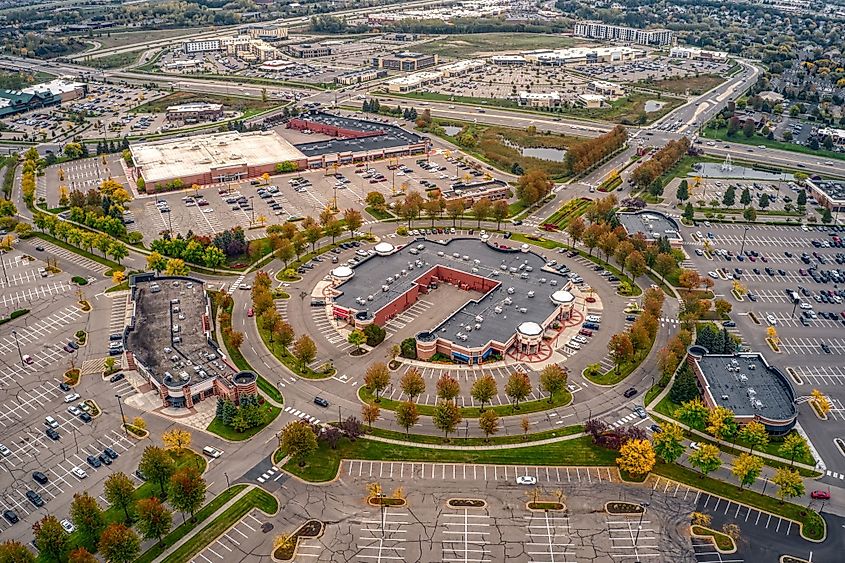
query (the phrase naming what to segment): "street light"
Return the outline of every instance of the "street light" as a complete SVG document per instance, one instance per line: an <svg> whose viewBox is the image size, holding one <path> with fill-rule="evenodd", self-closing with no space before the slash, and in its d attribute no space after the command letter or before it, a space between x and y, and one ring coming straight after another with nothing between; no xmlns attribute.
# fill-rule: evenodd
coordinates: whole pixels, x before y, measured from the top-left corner
<svg viewBox="0 0 845 563"><path fill-rule="evenodd" d="M642 522L645 513L645 509L651 504L648 502L642 502L638 504L642 510L640 516L636 534L634 542L634 548L636 554L637 552L638 538L639 538ZM637 553L637 563L639 563L639 558Z"/></svg>
<svg viewBox="0 0 845 563"><path fill-rule="evenodd" d="M255 221L255 213L253 201L254 200L254 196L250 196L249 198L251 211L252 217L251 221L251 225L254 225Z"/></svg>
<svg viewBox="0 0 845 563"><path fill-rule="evenodd" d="M1 250L0 251L0 264L2 264L2 268L6 286L8 286L9 282L8 277L6 270L5 263L5 251Z"/></svg>
<svg viewBox="0 0 845 563"><path fill-rule="evenodd" d="M745 225L742 241L741 248L739 254L742 255L744 249L744 245L746 240L746 236L749 229L749 227Z"/></svg>
<svg viewBox="0 0 845 563"><path fill-rule="evenodd" d="M124 414L121 401L121 394L115 394L119 407L121 415L122 425L127 438L129 437L128 429L126 424L126 420Z"/></svg>
<svg viewBox="0 0 845 563"><path fill-rule="evenodd" d="M226 479L227 485L227 489L231 487L228 474L227 472L224 472L224 475Z"/></svg>
<svg viewBox="0 0 845 563"><path fill-rule="evenodd" d="M18 338L17 332L16 330L12 330L12 334L15 340L21 363L22 367L23 366L25 365Z"/></svg>

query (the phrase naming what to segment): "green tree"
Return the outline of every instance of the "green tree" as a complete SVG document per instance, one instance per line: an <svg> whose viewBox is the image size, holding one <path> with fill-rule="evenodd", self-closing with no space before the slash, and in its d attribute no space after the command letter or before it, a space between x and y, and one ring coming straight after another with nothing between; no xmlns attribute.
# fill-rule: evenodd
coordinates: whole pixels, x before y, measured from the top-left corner
<svg viewBox="0 0 845 563"><path fill-rule="evenodd" d="M801 459L809 455L809 447L806 441L801 435L794 431L791 431L785 438L779 450L784 456L788 456L790 460L790 465L794 464L796 458Z"/></svg>
<svg viewBox="0 0 845 563"><path fill-rule="evenodd" d="M547 402L552 403L554 395L566 388L567 380L567 375L566 370L562 368L559 364L553 363L543 368L540 374L539 383L539 389L549 394Z"/></svg>
<svg viewBox="0 0 845 563"><path fill-rule="evenodd" d="M685 201L689 199L689 194L688 181L684 179L685 180L681 180L676 193L676 196L679 201Z"/></svg>
<svg viewBox="0 0 845 563"><path fill-rule="evenodd" d="M742 206L747 206L751 203L752 199L749 189L746 186L741 193L740 202Z"/></svg>
<svg viewBox="0 0 845 563"><path fill-rule="evenodd" d="M747 207L743 212L743 216L747 221L752 222L756 221L757 217L757 211L752 207Z"/></svg>
<svg viewBox="0 0 845 563"><path fill-rule="evenodd" d="M135 488L134 484L127 475L121 472L115 472L106 479L104 486L104 495L107 501L113 506L124 513L124 522L131 522L131 511L134 505L134 498Z"/></svg>
<svg viewBox="0 0 845 563"><path fill-rule="evenodd" d="M83 543L93 546L99 536L104 524L103 512L97 501L86 492L75 493L70 506L70 516L71 520L77 529Z"/></svg>
<svg viewBox="0 0 845 563"><path fill-rule="evenodd" d="M765 209L769 206L770 202L770 199L767 193L762 193L759 198L759 205L760 209Z"/></svg>
<svg viewBox="0 0 845 563"><path fill-rule="evenodd" d="M100 538L99 545L99 550L109 563L132 563L140 553L140 542L138 537L133 530L120 523L111 523L103 532Z"/></svg>
<svg viewBox="0 0 845 563"><path fill-rule="evenodd" d="M673 423L668 423L662 426L662 431L653 435L652 440L654 450L656 455L665 463L674 463L681 455L685 449L683 442L684 435L681 427Z"/></svg>
<svg viewBox="0 0 845 563"><path fill-rule="evenodd" d="M169 502L176 509L183 513L183 520L185 512L189 512L193 522L195 512L203 503L205 499L207 486L205 481L201 476L196 468L192 466L188 466L177 470L173 474L170 479L169 486Z"/></svg>
<svg viewBox="0 0 845 563"><path fill-rule="evenodd" d="M684 205L683 218L689 221L694 221L695 212L692 203L688 202Z"/></svg>
<svg viewBox="0 0 845 563"><path fill-rule="evenodd" d="M317 449L317 443L316 436L310 425L302 421L294 421L287 424L283 429L281 433L280 444L281 449L301 466L305 464L305 458Z"/></svg>
<svg viewBox="0 0 845 563"><path fill-rule="evenodd" d="M733 185L729 185L723 196L722 204L726 207L732 207L735 203L735 193L736 191Z"/></svg>
<svg viewBox="0 0 845 563"><path fill-rule="evenodd" d="M434 414L432 420L435 427L444 432L445 439L448 439L448 435L454 431L462 419L459 408L453 402L447 401L439 401L435 408Z"/></svg>
<svg viewBox="0 0 845 563"><path fill-rule="evenodd" d="M169 480L175 469L175 464L169 453L163 449L155 446L147 446L143 452L139 467L143 474L151 481L158 484L162 497L165 493L165 487Z"/></svg>
<svg viewBox="0 0 845 563"><path fill-rule="evenodd" d="M731 469L731 473L738 478L741 490L746 486L753 484L761 472L764 463L762 458L744 452L737 456Z"/></svg>
<svg viewBox="0 0 845 563"><path fill-rule="evenodd" d="M366 335L360 330L357 329L350 332L347 338L348 343L355 346L356 351L360 351L361 347L366 341Z"/></svg>
<svg viewBox="0 0 845 563"><path fill-rule="evenodd" d="M826 208L824 208L822 214L822 222L825 224L829 224L832 222L833 218L830 209Z"/></svg>
<svg viewBox="0 0 845 563"><path fill-rule="evenodd" d="M720 456L720 451L717 446L709 444L701 444L698 450L693 451L688 457L690 464L697 468L702 474L702 478L711 472L719 468L722 464Z"/></svg>
<svg viewBox="0 0 845 563"><path fill-rule="evenodd" d="M805 494L805 486L803 480L798 471L788 468L781 468L776 470L771 482L778 487L778 496L782 505L786 498L794 498Z"/></svg>
<svg viewBox="0 0 845 563"><path fill-rule="evenodd" d="M751 454L758 447L765 447L769 442L769 436L763 424L753 420L742 427L742 428L738 433L738 438L751 447Z"/></svg>
<svg viewBox="0 0 845 563"><path fill-rule="evenodd" d="M50 560L61 561L67 548L68 542L68 536L57 519L54 515L47 515L37 522L32 526L35 541L36 541L40 555ZM0 561L11 561L11 559L4 558L0 550Z"/></svg>
<svg viewBox="0 0 845 563"><path fill-rule="evenodd" d="M161 254L157 252L153 251L147 257L147 268L154 271L158 273L162 272L167 266L167 258Z"/></svg>
<svg viewBox="0 0 845 563"><path fill-rule="evenodd" d="M498 394L497 383L494 377L489 374L485 374L475 380L471 388L470 394L473 399L481 404L480 407L483 412L485 404L489 402Z"/></svg>
<svg viewBox="0 0 845 563"><path fill-rule="evenodd" d="M700 430L704 429L708 418L709 410L700 399L696 398L683 403L674 411L674 416L689 427Z"/></svg>

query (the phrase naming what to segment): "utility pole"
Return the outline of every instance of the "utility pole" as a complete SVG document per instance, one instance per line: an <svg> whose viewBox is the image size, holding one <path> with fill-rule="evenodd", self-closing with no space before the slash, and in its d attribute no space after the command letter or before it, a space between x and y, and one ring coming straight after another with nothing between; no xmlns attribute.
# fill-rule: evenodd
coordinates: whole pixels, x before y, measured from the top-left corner
<svg viewBox="0 0 845 563"><path fill-rule="evenodd" d="M25 364L21 350L17 332L16 330L12 330L12 334L14 338L17 348L22 366L26 365Z"/></svg>

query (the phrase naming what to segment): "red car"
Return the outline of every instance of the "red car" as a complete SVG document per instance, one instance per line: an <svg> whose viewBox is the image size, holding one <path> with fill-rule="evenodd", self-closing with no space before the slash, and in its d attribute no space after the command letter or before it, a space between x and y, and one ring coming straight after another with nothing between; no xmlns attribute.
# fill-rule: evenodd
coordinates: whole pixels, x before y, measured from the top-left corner
<svg viewBox="0 0 845 563"><path fill-rule="evenodd" d="M829 492L828 491L820 490L816 490L811 493L811 498L815 499L824 500L829 500L831 496Z"/></svg>
<svg viewBox="0 0 845 563"><path fill-rule="evenodd" d="M247 312L247 316L249 317L253 317L254 316L254 312L253 308L249 308Z"/></svg>
<svg viewBox="0 0 845 563"><path fill-rule="evenodd" d="M590 337L594 334L593 333L591 330L587 329L581 329L580 331L579 329L579 334Z"/></svg>

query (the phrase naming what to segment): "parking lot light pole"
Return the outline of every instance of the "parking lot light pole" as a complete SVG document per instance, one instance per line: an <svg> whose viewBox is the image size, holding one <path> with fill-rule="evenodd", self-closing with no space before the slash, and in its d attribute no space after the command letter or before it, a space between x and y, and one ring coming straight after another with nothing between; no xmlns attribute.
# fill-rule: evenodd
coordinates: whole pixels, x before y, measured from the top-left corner
<svg viewBox="0 0 845 563"><path fill-rule="evenodd" d="M226 479L227 485L227 489L231 487L228 474L227 472L224 472L224 475Z"/></svg>
<svg viewBox="0 0 845 563"><path fill-rule="evenodd" d="M798 298L793 301L793 308L791 316L792 316L793 319L795 316L796 308L799 302Z"/></svg>
<svg viewBox="0 0 845 563"><path fill-rule="evenodd" d="M254 201L254 196L249 196L251 212L252 214L251 225L254 225L255 221L255 213L253 199Z"/></svg>
<svg viewBox="0 0 845 563"><path fill-rule="evenodd" d="M645 508L651 504L648 502L642 502L638 504L642 510L640 516L634 543L635 554L637 552L638 539L639 537L642 523L645 512ZM639 557L637 562L639 563Z"/></svg>
<svg viewBox="0 0 845 563"><path fill-rule="evenodd" d="M12 334L14 338L19 355L22 367L23 366L25 365L18 337L17 332L16 330L12 330Z"/></svg>
<svg viewBox="0 0 845 563"><path fill-rule="evenodd" d="M122 406L121 398L121 394L115 394L119 407L121 415L122 425L125 433L128 439L129 435L127 425Z"/></svg>
<svg viewBox="0 0 845 563"><path fill-rule="evenodd" d="M745 225L742 241L741 248L739 252L740 255L742 255L744 249L744 245L746 240L746 236L749 229L749 227Z"/></svg>
<svg viewBox="0 0 845 563"><path fill-rule="evenodd" d="M7 273L5 265L5 251L1 250L0 251L0 264L2 264L2 268L6 286L8 286L9 282Z"/></svg>

